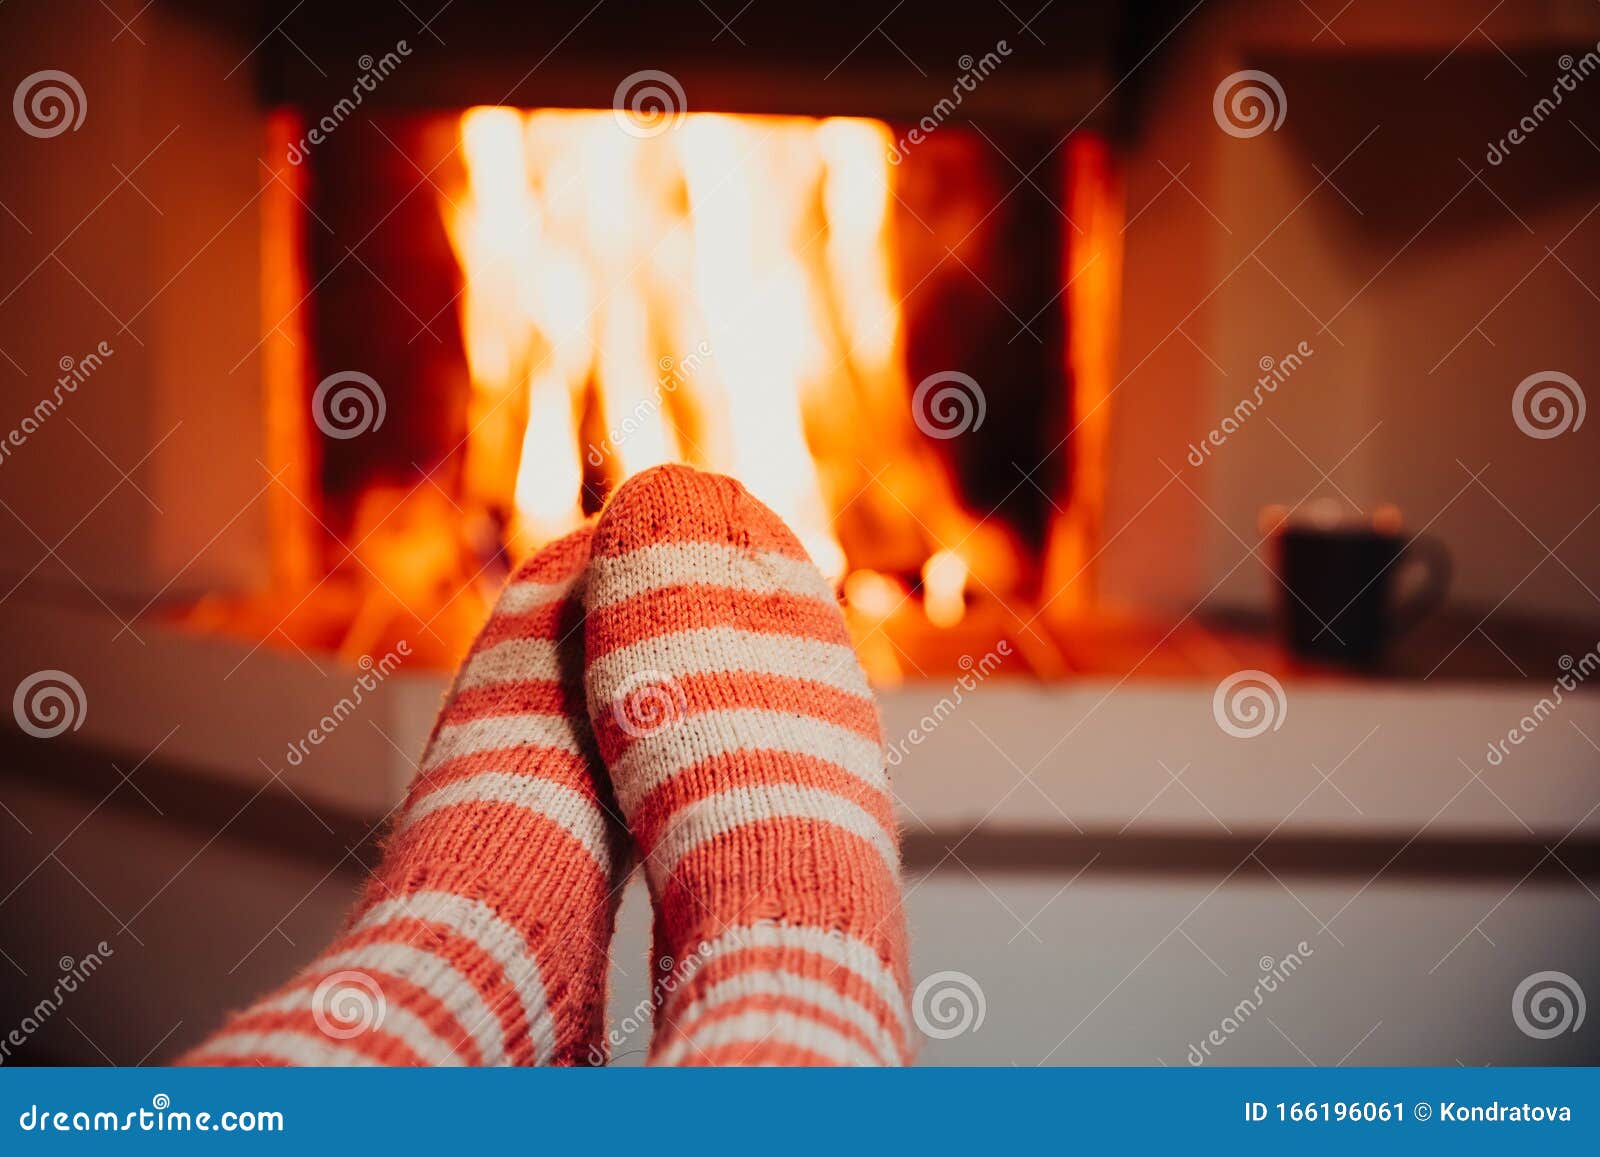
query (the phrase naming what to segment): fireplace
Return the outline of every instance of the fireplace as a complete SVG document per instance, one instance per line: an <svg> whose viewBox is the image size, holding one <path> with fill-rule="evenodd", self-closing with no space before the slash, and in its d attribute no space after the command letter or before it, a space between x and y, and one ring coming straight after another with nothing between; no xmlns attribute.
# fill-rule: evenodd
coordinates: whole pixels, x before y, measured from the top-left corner
<svg viewBox="0 0 1600 1157"><path fill-rule="evenodd" d="M1104 482L1122 218L1117 174L1103 126L1060 136L1079 100L1046 119L1005 114L1007 94L1031 83L1008 38L957 56L947 79L890 69L875 51L846 69L860 96L847 106L696 61L620 73L622 56L566 66L542 89L562 104L451 104L485 91L472 59L494 72L487 45L441 76L405 37L383 54L364 53L349 93L296 66L289 46L269 43L263 72L270 111L261 177L261 348L270 585L208 592L173 613L186 627L354 661L408 642L419 664L448 669L460 658L511 562L591 515L623 477L661 461L681 461L735 475L790 522L839 591L864 663L879 685L957 672L1003 640L1020 670L1051 676L1068 668L1051 622L1090 606ZM311 33L330 45L351 30L339 25ZM998 108L987 124L957 107ZM581 104L608 85L604 106Z"/></svg>

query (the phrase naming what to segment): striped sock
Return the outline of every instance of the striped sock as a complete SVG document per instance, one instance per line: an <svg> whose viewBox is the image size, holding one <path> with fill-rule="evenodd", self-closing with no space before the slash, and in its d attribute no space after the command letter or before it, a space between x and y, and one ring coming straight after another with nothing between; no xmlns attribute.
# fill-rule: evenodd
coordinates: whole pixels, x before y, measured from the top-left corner
<svg viewBox="0 0 1600 1157"><path fill-rule="evenodd" d="M887 785L876 709L829 586L783 523L732 479L664 465L634 477L615 493L597 528L586 595L586 690L595 734L645 867L656 909L658 1021L650 1057L655 1064L903 1064L908 1055L906 934L900 903L898 838Z"/></svg>
<svg viewBox="0 0 1600 1157"><path fill-rule="evenodd" d="M613 800L593 745L582 702L581 590L592 531L586 528L552 544L517 570L456 678L380 862L342 935L287 985L237 1015L179 1062L191 1064L386 1065L583 1064L602 1054L607 960L620 882L629 865Z"/></svg>

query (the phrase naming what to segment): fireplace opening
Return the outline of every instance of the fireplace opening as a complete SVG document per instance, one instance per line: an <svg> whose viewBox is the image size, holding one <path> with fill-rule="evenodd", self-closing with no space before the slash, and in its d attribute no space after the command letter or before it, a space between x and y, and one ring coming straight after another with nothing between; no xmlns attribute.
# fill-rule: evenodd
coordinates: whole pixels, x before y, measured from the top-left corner
<svg viewBox="0 0 1600 1157"><path fill-rule="evenodd" d="M736 476L786 520L837 587L869 676L881 684L964 669L1005 639L1012 670L1052 676L1065 668L1051 622L1088 603L1100 503L1120 223L1108 147L1094 135L990 132L952 123L933 132L871 118L673 112L492 107L373 114L370 125L311 138L301 112L282 108L271 117L269 155L286 159L264 178L263 325L274 493L272 589L243 598L210 597L184 614L189 624L356 659L407 641L418 661L448 666L461 657L513 561L581 523L625 477L659 462L684 462ZM336 238L365 237L359 253Z"/></svg>

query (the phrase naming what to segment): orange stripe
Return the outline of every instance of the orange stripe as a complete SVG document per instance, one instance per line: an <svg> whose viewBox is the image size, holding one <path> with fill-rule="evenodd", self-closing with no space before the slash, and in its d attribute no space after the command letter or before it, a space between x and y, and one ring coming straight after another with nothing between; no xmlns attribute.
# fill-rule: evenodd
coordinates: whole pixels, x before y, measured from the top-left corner
<svg viewBox="0 0 1600 1157"><path fill-rule="evenodd" d="M530 639L563 640L582 624L582 607L578 600L567 598L530 611L512 614L496 613L484 627L471 651L473 655L486 648L510 639Z"/></svg>
<svg viewBox="0 0 1600 1157"><path fill-rule="evenodd" d="M849 639L837 604L780 591L760 593L717 585L715 581L658 588L592 611L589 620L591 635L599 644L588 651L590 659L659 635L701 628L728 627L756 632L802 637L835 644L849 644Z"/></svg>
<svg viewBox="0 0 1600 1157"><path fill-rule="evenodd" d="M590 541L596 525L592 522L546 545L516 567L511 581L534 581L546 583L556 583L575 576L586 568L589 556Z"/></svg>
<svg viewBox="0 0 1600 1157"><path fill-rule="evenodd" d="M720 710L759 709L809 717L852 730L869 741L880 742L879 714L873 701L830 685L795 677L735 670L668 676L659 682L668 684L675 708L681 708L684 717ZM658 740L665 731L647 731L635 736L621 726L615 710L601 708L591 720L600 750L614 763L634 742Z"/></svg>
<svg viewBox="0 0 1600 1157"><path fill-rule="evenodd" d="M666 881L656 880L658 901L673 944L699 943L702 931L769 918L843 932L875 944L882 941L876 929L898 916L898 890L884 860L867 840L821 821L781 816L747 823L702 843L681 858ZM729 873L730 864L739 866L736 874ZM803 890L795 882L807 881Z"/></svg>
<svg viewBox="0 0 1600 1157"><path fill-rule="evenodd" d="M751 1012L768 1014L787 1013L821 1024L856 1043L871 1056L879 1058L884 1064L893 1064L896 1058L880 1056L880 1046L856 1025L801 997L764 993L755 993L731 999L702 1014L691 1022L674 1025L675 1030L685 1036L693 1036L698 1031L726 1019Z"/></svg>
<svg viewBox="0 0 1600 1157"><path fill-rule="evenodd" d="M238 1032L258 1032L291 1031L322 1040L333 1046L349 1049L384 1065L419 1067L428 1067L429 1063L410 1049L403 1041L376 1028L343 1040L327 1035L318 1024L312 1010L307 1007L299 1010L246 1012L230 1021L220 1035Z"/></svg>
<svg viewBox="0 0 1600 1157"><path fill-rule="evenodd" d="M563 682L530 679L516 682L462 690L444 709L436 728L504 715L535 714L582 719L586 711L583 688L578 681Z"/></svg>
<svg viewBox="0 0 1600 1157"><path fill-rule="evenodd" d="M812 979L832 989L842 997L864 1007L883 1030L905 1050L907 1044L902 1023L895 1010L871 984L852 969L823 956L793 947L752 947L726 950L712 957L670 996L669 1006L687 1007L710 988L733 977L749 972L785 972Z"/></svg>
<svg viewBox="0 0 1600 1157"><path fill-rule="evenodd" d="M327 950L328 954L392 943L407 945L448 960L479 994L496 1016L506 1043L506 1052L517 1064L532 1064L533 1048L525 1015L511 980L497 961L474 942L447 926L408 916L340 937Z"/></svg>
<svg viewBox="0 0 1600 1157"><path fill-rule="evenodd" d="M828 1056L785 1043L769 1040L723 1044L706 1048L690 1045L677 1063L684 1067L776 1065L794 1067L817 1067L838 1068L840 1063ZM653 1050L656 1054L673 1041L669 1041Z"/></svg>
<svg viewBox="0 0 1600 1157"><path fill-rule="evenodd" d="M389 1003L407 1009L453 1049L464 1065L481 1066L485 1062L476 1043L451 1010L429 991L396 974L375 968L360 970L372 976ZM314 990L327 977L347 969L319 970L314 962L311 970L282 991Z"/></svg>
<svg viewBox="0 0 1600 1157"><path fill-rule="evenodd" d="M414 778L406 800L407 811L419 799L455 781L488 772L497 772L534 777L566 787L588 798L600 798L596 774L586 758L561 749L527 747L477 751L456 757Z"/></svg>
<svg viewBox="0 0 1600 1157"><path fill-rule="evenodd" d="M889 798L826 760L811 756L775 751L759 751L714 756L699 763L657 787L635 806L628 822L641 853L648 856L672 818L684 808L712 794L747 787L786 783L828 791L856 804L877 819L891 839L896 838L898 830ZM873 851L873 859L882 859Z"/></svg>

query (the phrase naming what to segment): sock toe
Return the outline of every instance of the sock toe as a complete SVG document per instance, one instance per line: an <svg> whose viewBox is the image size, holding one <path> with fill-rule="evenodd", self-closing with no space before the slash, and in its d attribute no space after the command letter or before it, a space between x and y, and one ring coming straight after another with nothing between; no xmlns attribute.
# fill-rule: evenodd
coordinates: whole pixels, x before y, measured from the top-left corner
<svg viewBox="0 0 1600 1157"><path fill-rule="evenodd" d="M735 479L674 463L647 469L624 482L610 498L595 535L592 551L602 557L615 557L654 543L671 542L726 544L759 553L772 553L810 564L809 554L782 520Z"/></svg>

